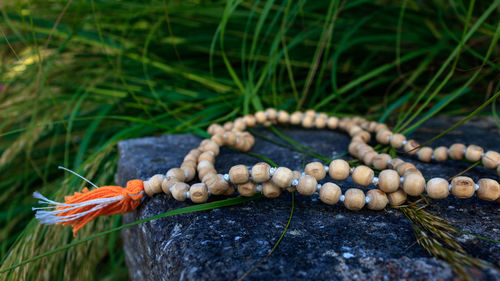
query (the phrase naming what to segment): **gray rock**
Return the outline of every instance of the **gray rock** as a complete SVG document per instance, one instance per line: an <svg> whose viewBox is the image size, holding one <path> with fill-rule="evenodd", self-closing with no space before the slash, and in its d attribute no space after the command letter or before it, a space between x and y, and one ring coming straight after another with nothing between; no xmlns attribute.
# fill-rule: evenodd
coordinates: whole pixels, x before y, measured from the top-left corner
<svg viewBox="0 0 500 281"><path fill-rule="evenodd" d="M131 280L236 280L253 268L245 280L403 280L454 280L455 276L449 265L432 257L416 243L411 224L398 210L389 208L381 213L364 209L358 212L347 211L341 204L329 206L318 200L317 196L307 197L296 195L294 212L290 227L279 245L270 257L265 258L282 233L289 218L292 202L290 193L285 193L275 200L262 198L240 205L158 219L122 230L124 247ZM127 140L119 144L120 159L116 179L117 183L123 185L130 179L137 178L145 179L156 173L162 173L180 164L185 154L200 143L201 138L193 135L166 135L166 136ZM482 201L476 198L461 200L451 197L433 203L429 210L433 213L445 218L461 230L500 241L500 218L498 204ZM341 155L346 152L349 139L347 135L336 131L317 131L294 128L281 128L282 133L326 156ZM462 142L500 151L499 133L495 126L481 126L465 125L433 143L433 147ZM256 137L256 144L251 151L268 157L281 165L297 169L314 158L276 145ZM179 208L192 205L188 202L177 202L162 193L144 201L137 211L124 216L124 224ZM464 234L459 239L464 248L473 255L500 267L500 244L483 240ZM428 177L450 177L470 166L466 162L422 163L401 154L401 157L414 163ZM230 166L237 164L251 165L262 160L223 147L215 162L217 170L226 174ZM416 132L412 136L422 143L453 124L448 119L437 119ZM495 268L474 272L475 278L485 280L500 280L500 273ZM481 166L466 173L475 180L485 176L499 180L494 172ZM258 129L258 133L279 142L284 142L266 129ZM356 186L350 179L340 184L343 190ZM224 197L214 197L210 200L218 200Z"/></svg>

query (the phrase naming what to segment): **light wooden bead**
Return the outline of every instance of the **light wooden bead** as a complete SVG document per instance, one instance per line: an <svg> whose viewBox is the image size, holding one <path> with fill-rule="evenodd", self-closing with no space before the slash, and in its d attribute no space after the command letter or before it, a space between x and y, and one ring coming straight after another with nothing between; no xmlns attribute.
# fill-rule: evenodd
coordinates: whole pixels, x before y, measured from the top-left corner
<svg viewBox="0 0 500 281"><path fill-rule="evenodd" d="M352 137L358 133L362 132L363 130L362 128L356 125L352 127L351 127L348 133L351 137Z"/></svg>
<svg viewBox="0 0 500 281"><path fill-rule="evenodd" d="M388 126L387 125L382 123L378 123L375 127L375 133L377 133L384 130L389 130Z"/></svg>
<svg viewBox="0 0 500 281"><path fill-rule="evenodd" d="M267 110L266 108L265 114L267 115L267 119L269 120L273 120L277 119L277 114L278 116L276 109L272 108L268 108Z"/></svg>
<svg viewBox="0 0 500 281"><path fill-rule="evenodd" d="M408 168L410 169L406 169L406 171L404 173L403 177L404 177L408 174L415 173L420 175L423 176L421 172L419 172L421 171L415 168Z"/></svg>
<svg viewBox="0 0 500 281"><path fill-rule="evenodd" d="M328 119L322 116L318 116L315 121L315 125L317 127L315 128L322 129L326 127L327 120Z"/></svg>
<svg viewBox="0 0 500 281"><path fill-rule="evenodd" d="M366 131L361 131L353 136L353 140L358 139L366 143L370 141L371 137L370 133L369 133Z"/></svg>
<svg viewBox="0 0 500 281"><path fill-rule="evenodd" d="M261 183L265 182L269 180L271 176L269 172L270 166L270 165L264 162L259 162L252 167L251 172L252 180L257 183Z"/></svg>
<svg viewBox="0 0 500 281"><path fill-rule="evenodd" d="M203 182L207 185L208 190L213 194L216 195L220 195L224 194L227 190L229 187L230 189L229 183L225 181L224 177L220 174L210 173L203 178Z"/></svg>
<svg viewBox="0 0 500 281"><path fill-rule="evenodd" d="M166 174L167 177L174 177L178 179L178 180L182 182L185 181L185 173L182 169L178 168L172 168L168 170Z"/></svg>
<svg viewBox="0 0 500 281"><path fill-rule="evenodd" d="M189 190L190 186L187 184L183 182L176 182L171 188L171 193L174 199L175 199L178 201L185 201L187 197L187 191Z"/></svg>
<svg viewBox="0 0 500 281"><path fill-rule="evenodd" d="M278 122L282 124L287 124L289 121L290 117L289 113L283 110L280 110L278 113Z"/></svg>
<svg viewBox="0 0 500 281"><path fill-rule="evenodd" d="M282 190L281 188L272 183L272 182L269 181L262 184L262 192L265 197L270 198L277 198L281 194Z"/></svg>
<svg viewBox="0 0 500 281"><path fill-rule="evenodd" d="M328 114L324 113L325 112L321 112L317 114L317 118L323 119L327 120L328 118Z"/></svg>
<svg viewBox="0 0 500 281"><path fill-rule="evenodd" d="M249 150L248 149L250 148L250 144L246 141L246 139L240 136L237 136L236 143L233 147L235 149L239 151Z"/></svg>
<svg viewBox="0 0 500 281"><path fill-rule="evenodd" d="M241 184L245 183L249 181L249 173L248 168L244 165L234 165L229 171L229 175L230 181L234 184Z"/></svg>
<svg viewBox="0 0 500 281"><path fill-rule="evenodd" d="M236 189L235 191L235 187L234 189L233 186L229 186L226 190L223 195L228 196L229 196L235 193Z"/></svg>
<svg viewBox="0 0 500 281"><path fill-rule="evenodd" d="M328 128L333 130L337 128L338 127L339 119L336 117L329 117L327 121L327 126Z"/></svg>
<svg viewBox="0 0 500 281"><path fill-rule="evenodd" d="M375 128L377 127L378 123L374 121L370 121L368 126L367 129L370 132L375 132Z"/></svg>
<svg viewBox="0 0 500 281"><path fill-rule="evenodd" d="M359 153L363 155L361 156L360 154L360 157L363 163L369 166L372 166L374 159L379 155L377 152L373 151L369 151L365 153Z"/></svg>
<svg viewBox="0 0 500 281"><path fill-rule="evenodd" d="M448 148L444 146L440 146L435 149L433 153L434 159L439 162L442 162L447 160L448 154L447 152Z"/></svg>
<svg viewBox="0 0 500 281"><path fill-rule="evenodd" d="M247 132L244 132L241 134L243 138L251 144L252 147L255 143L255 139L254 136Z"/></svg>
<svg viewBox="0 0 500 281"><path fill-rule="evenodd" d="M484 178L478 181L479 188L476 192L477 195L480 199L489 201L493 201L500 197L500 186L498 182L492 179Z"/></svg>
<svg viewBox="0 0 500 281"><path fill-rule="evenodd" d="M222 133L225 131L223 127L221 125L217 124L213 124L208 127L207 132L209 134L212 136L217 134Z"/></svg>
<svg viewBox="0 0 500 281"><path fill-rule="evenodd" d="M211 161L205 160L198 162L197 169L199 171L205 169L210 169L214 168L214 164ZM168 172L167 175L168 176L169 176Z"/></svg>
<svg viewBox="0 0 500 281"><path fill-rule="evenodd" d="M259 111L254 114L256 115L254 115L257 122L257 123L261 124L264 123L267 119L267 117L264 111Z"/></svg>
<svg viewBox="0 0 500 281"><path fill-rule="evenodd" d="M316 115L316 111L311 109L307 110L306 110L304 114L306 115L304 116L314 116Z"/></svg>
<svg viewBox="0 0 500 281"><path fill-rule="evenodd" d="M254 127L256 126L256 122L257 122L255 117L252 115L246 115L243 119L247 127Z"/></svg>
<svg viewBox="0 0 500 281"><path fill-rule="evenodd" d="M417 196L423 193L425 189L425 181L424 177L419 174L415 173L409 173L411 174L406 174L403 183L403 189L408 195L413 196Z"/></svg>
<svg viewBox="0 0 500 281"><path fill-rule="evenodd" d="M225 142L224 138L223 133L219 133L214 135L211 137L211 141L212 140L217 143L218 146L219 144L219 147L224 145L224 140Z"/></svg>
<svg viewBox="0 0 500 281"><path fill-rule="evenodd" d="M150 197L151 197L155 194L161 192L161 182L158 177L154 177L158 175L155 175L148 180L143 182L144 189L146 194ZM162 176L164 175L160 175L158 176Z"/></svg>
<svg viewBox="0 0 500 281"><path fill-rule="evenodd" d="M326 174L325 168L323 164L320 162L311 162L306 165L304 171L306 172L304 173L313 177L318 181L320 181L325 178Z"/></svg>
<svg viewBox="0 0 500 281"><path fill-rule="evenodd" d="M417 150L415 149L420 145L414 140L408 140L404 147L404 150L407 154L412 155L416 154Z"/></svg>
<svg viewBox="0 0 500 281"><path fill-rule="evenodd" d="M171 195L170 188L176 183L180 181L174 177L165 177L162 182L161 185L161 189L165 194L170 195Z"/></svg>
<svg viewBox="0 0 500 281"><path fill-rule="evenodd" d="M219 150L220 148L218 144L214 141L209 139L203 147L204 152L210 151L214 153L215 157L216 156L219 154Z"/></svg>
<svg viewBox="0 0 500 281"><path fill-rule="evenodd" d="M184 157L183 162L183 163L188 162L195 162L195 167L199 156L199 155L200 154L196 155L192 153L189 153Z"/></svg>
<svg viewBox="0 0 500 281"><path fill-rule="evenodd" d="M388 163L391 159L391 156L388 154L383 153L385 154L379 154L376 156L374 158L372 162L372 166L377 169L381 170L386 168L388 164Z"/></svg>
<svg viewBox="0 0 500 281"><path fill-rule="evenodd" d="M310 115L305 115L302 121L302 125L304 128L308 128L308 129L313 127L314 125L315 117Z"/></svg>
<svg viewBox="0 0 500 281"><path fill-rule="evenodd" d="M350 171L350 167L348 163L344 160L340 159L337 159L332 161L329 165L329 171L328 171L330 178L334 179L335 180L345 180L349 175Z"/></svg>
<svg viewBox="0 0 500 281"><path fill-rule="evenodd" d="M316 192L318 183L314 177L309 175L305 175L300 177L299 182L297 186L297 191L301 194L307 196L313 195Z"/></svg>
<svg viewBox="0 0 500 281"><path fill-rule="evenodd" d="M292 172L293 178L293 180L297 180L298 183L298 181L302 175L301 172L295 170L295 171ZM289 192L293 192L297 191L297 187L293 185L290 186L285 189Z"/></svg>
<svg viewBox="0 0 500 281"><path fill-rule="evenodd" d="M449 157L454 160L461 160L463 159L465 154L464 151L466 150L466 146L465 145L460 143L456 143L456 144L451 145L449 149Z"/></svg>
<svg viewBox="0 0 500 281"><path fill-rule="evenodd" d="M237 137L235 132L227 132L223 134L224 138L224 141L225 145L233 147L237 144L236 143Z"/></svg>
<svg viewBox="0 0 500 281"><path fill-rule="evenodd" d="M236 118L233 125L233 130L236 131L244 131L246 129L246 125L245 120L244 122L242 118Z"/></svg>
<svg viewBox="0 0 500 281"><path fill-rule="evenodd" d="M372 189L367 192L367 198L369 198L369 203L368 201L367 207L372 210L383 210L386 206L388 202L388 200L387 196L383 191L376 189Z"/></svg>
<svg viewBox="0 0 500 281"><path fill-rule="evenodd" d="M215 163L215 157L213 153L211 152L205 152L201 154L198 159L199 162L205 161L209 161L211 163Z"/></svg>
<svg viewBox="0 0 500 281"><path fill-rule="evenodd" d="M250 181L249 182L242 184L238 185L238 193L242 196L246 197L250 197L256 194L257 190L257 183Z"/></svg>
<svg viewBox="0 0 500 281"><path fill-rule="evenodd" d="M198 170L198 176L201 180L203 183L206 176L210 174L217 174L217 170L216 172L215 168L208 168L204 169Z"/></svg>
<svg viewBox="0 0 500 281"><path fill-rule="evenodd" d="M406 171L409 169L416 169L416 168L413 164L406 162L404 162L396 166L396 169L398 173L400 176L404 176Z"/></svg>
<svg viewBox="0 0 500 281"><path fill-rule="evenodd" d="M392 169L396 169L396 168L399 164L404 163L404 161L398 158L393 158L395 159L392 159L388 165L388 168Z"/></svg>
<svg viewBox="0 0 500 281"><path fill-rule="evenodd" d="M433 151L433 149L429 147L422 147L417 151L417 155L420 161L425 162L430 162L432 157Z"/></svg>
<svg viewBox="0 0 500 281"><path fill-rule="evenodd" d="M406 138L404 135L400 134L393 134L390 141L391 146L398 149L402 147L403 146L403 142L407 139Z"/></svg>
<svg viewBox="0 0 500 281"><path fill-rule="evenodd" d="M290 123L293 125L298 125L302 122L301 121L303 114L303 113L298 111L293 113L292 114L290 117Z"/></svg>
<svg viewBox="0 0 500 281"><path fill-rule="evenodd" d="M474 145L469 145L466 150L465 157L468 160L474 162L478 161L481 159L482 153L485 151L480 146Z"/></svg>
<svg viewBox="0 0 500 281"><path fill-rule="evenodd" d="M483 157L482 158L482 162L484 166L490 169L495 169L500 163L500 153L499 153L495 151L487 151Z"/></svg>
<svg viewBox="0 0 500 281"><path fill-rule="evenodd" d="M470 178L469 177L459 176L460 177L456 177L451 181L452 186L451 190L453 195L459 198L468 198L472 197L475 191L475 185L474 181Z"/></svg>
<svg viewBox="0 0 500 281"><path fill-rule="evenodd" d="M189 193L191 201L195 203L203 203L207 201L209 196L207 186L203 183L196 183L191 186L189 190Z"/></svg>
<svg viewBox="0 0 500 281"><path fill-rule="evenodd" d="M185 182L189 182L193 180L196 174L196 170L193 166L187 165L181 165L180 170L181 168L184 172L185 176Z"/></svg>
<svg viewBox="0 0 500 281"><path fill-rule="evenodd" d="M319 197L321 201L327 204L332 205L336 204L339 200L341 195L341 191L340 187L336 184L335 183L327 182L321 186L319 193Z"/></svg>
<svg viewBox="0 0 500 281"><path fill-rule="evenodd" d="M363 186L367 186L371 184L374 176L374 171L370 168L366 166L362 165L355 168L352 174L352 178L354 182L358 185Z"/></svg>
<svg viewBox="0 0 500 281"><path fill-rule="evenodd" d="M363 147L361 146L363 145L367 145L361 142L351 142L348 147L348 150L351 155L355 157L359 157L358 152L359 148Z"/></svg>
<svg viewBox="0 0 500 281"><path fill-rule="evenodd" d="M275 170L275 171L272 177L272 182L276 185L281 188L286 188L290 186L293 179L293 174L291 170L285 167L280 167Z"/></svg>
<svg viewBox="0 0 500 281"><path fill-rule="evenodd" d="M392 170L384 170L382 171L381 171L378 177L379 178L378 183L380 189L385 192L388 193L394 192L398 190L400 183L400 177L398 173L396 171Z"/></svg>
<svg viewBox="0 0 500 281"><path fill-rule="evenodd" d="M401 205L405 202L407 198L407 194L401 189L398 189L397 191L390 193L387 194L388 199L391 206L397 206Z"/></svg>
<svg viewBox="0 0 500 281"><path fill-rule="evenodd" d="M365 204L365 200L366 200L364 192L360 189L354 188L349 188L345 193L345 195L344 204L347 209L357 211L357 210L361 210Z"/></svg>
<svg viewBox="0 0 500 281"><path fill-rule="evenodd" d="M382 144L389 144L389 136L391 136L394 134L391 131L387 130L381 130L383 131L379 131L376 135L376 141Z"/></svg>
<svg viewBox="0 0 500 281"><path fill-rule="evenodd" d="M431 178L427 183L426 187L426 191L429 197L433 199L443 199L449 196L449 184L447 180L442 178Z"/></svg>

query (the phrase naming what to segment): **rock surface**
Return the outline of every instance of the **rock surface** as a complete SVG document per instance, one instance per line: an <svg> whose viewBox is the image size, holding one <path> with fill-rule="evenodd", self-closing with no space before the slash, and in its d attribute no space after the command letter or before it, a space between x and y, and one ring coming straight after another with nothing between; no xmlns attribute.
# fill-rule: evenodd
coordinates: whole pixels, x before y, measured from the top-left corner
<svg viewBox="0 0 500 281"><path fill-rule="evenodd" d="M454 280L455 276L449 265L432 257L416 243L411 224L398 210L389 208L385 211L377 212L364 209L358 212L347 211L341 204L327 206L316 197L295 196L295 207L291 224L282 241L270 257L265 258L283 232L290 214L292 197L288 192L276 199L261 198L242 205L163 218L125 229L122 233L126 257L131 280L236 280L253 268L244 280L391 280L395 279L428 280ZM123 141L119 145L120 158L116 180L122 186L130 179L137 178L145 179L156 173L163 173L179 164L187 152L198 145L201 139L192 135L168 135ZM474 198L462 200L451 197L435 202L429 211L451 221L458 229L500 241L500 215L498 203L487 202ZM326 156L337 156L346 152L349 139L346 134L335 131L318 131L282 127L281 132L295 140L310 147ZM459 142L479 145L485 148L500 151L499 131L493 126L464 125L430 145L434 147ZM474 278L485 280L500 280L500 244L483 240L464 234L458 238L468 253L494 264L497 268L474 272ZM256 138L256 144L251 151L268 157L283 166L299 169L313 158ZM179 208L192 205L188 202L178 202L161 194L144 201L137 211L124 216L124 224ZM443 164L418 162L415 158L401 157L415 164L427 178L435 176L450 177L468 167L469 163L448 161ZM216 160L216 169L226 174L230 166L237 164L251 165L262 160L224 148ZM419 141L428 140L454 123L442 118L426 124L412 136ZM481 166L477 166L466 174L476 180L484 176L500 180L496 173ZM282 143L284 142L267 129L258 129L258 133ZM349 179L341 184L343 191L356 185Z"/></svg>

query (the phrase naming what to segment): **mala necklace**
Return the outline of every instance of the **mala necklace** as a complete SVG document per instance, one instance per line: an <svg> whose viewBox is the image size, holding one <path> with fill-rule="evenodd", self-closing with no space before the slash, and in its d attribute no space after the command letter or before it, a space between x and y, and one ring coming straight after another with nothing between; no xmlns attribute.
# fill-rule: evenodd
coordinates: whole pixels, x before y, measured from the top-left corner
<svg viewBox="0 0 500 281"><path fill-rule="evenodd" d="M358 117L341 119L311 110L289 114L283 110L278 111L272 108L239 118L222 125L212 124L207 131L211 138L203 140L197 148L191 150L185 157L180 167L168 170L166 174L157 174L145 181L136 179L127 182L126 188L115 186L105 186L91 190L84 188L82 192L76 192L70 196L66 196L64 203L55 202L35 192L34 197L51 206L34 208L37 219L44 224L72 225L75 236L79 229L98 216L104 215L121 214L135 210L140 205L145 194L150 197L163 192L180 201L190 200L195 203L205 203L211 195L233 195L236 191L242 196L252 196L260 191L267 198L277 198L283 191L296 192L308 196L318 193L321 201L331 205L341 201L347 209L356 211L362 209L365 205L372 210L383 210L387 204L395 207L404 203L408 196L419 196L425 191L431 199L445 199L450 193L459 198L469 198L476 194L479 199L500 202L500 185L495 179L483 178L476 183L469 177L459 176L449 182L443 178L432 178L426 182L421 172L412 164L384 153L379 154L368 143L373 133L377 142L384 145L389 145L410 155L415 155L423 162L467 159L474 162L481 160L482 164L489 169L495 169L500 177L500 154L495 151L487 151L476 145L453 144L449 147L441 146L436 148L422 147L414 140L407 140L404 135L391 132L387 125ZM318 162L307 163L303 172L292 170L286 167L272 167L263 161L250 167L241 164L231 167L227 174L219 174L213 165L222 145L244 152L250 151L256 139L245 129L259 125L268 126L274 124L283 124L300 125L305 128L332 129L339 129L348 133L352 138L348 148L350 154L366 165L351 167L347 161L339 159L333 161L328 165ZM342 193L340 188L336 183L330 182L319 184L327 175L333 180L342 181L351 176L355 184L364 187L374 184L379 189L371 189L365 194L363 190L358 188L351 188ZM201 182L188 185L197 175ZM381 170L377 178L373 169L368 166Z"/></svg>

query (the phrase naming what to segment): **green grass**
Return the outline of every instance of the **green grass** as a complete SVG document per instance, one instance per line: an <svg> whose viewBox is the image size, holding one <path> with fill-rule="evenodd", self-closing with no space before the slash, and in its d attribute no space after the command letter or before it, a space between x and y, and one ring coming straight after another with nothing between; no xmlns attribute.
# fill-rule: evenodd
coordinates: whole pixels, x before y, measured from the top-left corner
<svg viewBox="0 0 500 281"><path fill-rule="evenodd" d="M112 183L117 161L116 145L120 140L161 134L190 132L202 135L205 128L212 122L222 122L262 108L273 107L290 110L311 108L340 116L360 115L373 120L384 120L401 132L410 133L426 120L437 114L498 116L493 105L500 89L499 69L500 1L403 1L397 4L391 1L185 1L138 1L84 0L61 1L18 0L1 3L0 139L0 253L3 269L75 241L69 229L42 227L33 220L31 192L38 190L52 198L59 198L83 187L81 181L56 169L61 165L77 171L99 185ZM7 277L12 280L27 279L120 280L127 277L119 236L113 232L11 271ZM86 237L121 226L119 217L99 219L80 231L80 237ZM282 137L282 144L307 154L316 155L305 145Z"/></svg>

